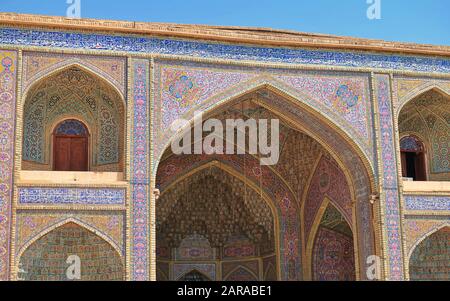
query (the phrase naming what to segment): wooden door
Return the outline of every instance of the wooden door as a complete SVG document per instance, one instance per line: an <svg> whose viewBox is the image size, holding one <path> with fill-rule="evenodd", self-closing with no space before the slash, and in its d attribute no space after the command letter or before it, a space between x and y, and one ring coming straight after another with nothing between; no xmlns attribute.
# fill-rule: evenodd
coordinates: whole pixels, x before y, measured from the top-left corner
<svg viewBox="0 0 450 301"><path fill-rule="evenodd" d="M87 137L71 136L60 136L56 135L54 141L54 171L88 171L88 141Z"/></svg>

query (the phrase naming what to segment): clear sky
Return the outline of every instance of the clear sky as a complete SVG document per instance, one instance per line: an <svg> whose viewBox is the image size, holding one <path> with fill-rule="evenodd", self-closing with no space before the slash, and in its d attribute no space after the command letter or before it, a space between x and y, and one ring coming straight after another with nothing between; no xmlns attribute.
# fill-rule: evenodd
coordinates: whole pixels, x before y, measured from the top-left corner
<svg viewBox="0 0 450 301"><path fill-rule="evenodd" d="M350 36L409 42L450 45L450 0L444 0L156 0L81 0L81 17L86 18L109 19L134 21L184 23L193 24L226 25L261 27ZM68 5L65 0L0 0L0 12L8 12L27 13L65 16ZM367 16L367 10L370 5L366 2L381 1L381 19L370 20Z"/></svg>

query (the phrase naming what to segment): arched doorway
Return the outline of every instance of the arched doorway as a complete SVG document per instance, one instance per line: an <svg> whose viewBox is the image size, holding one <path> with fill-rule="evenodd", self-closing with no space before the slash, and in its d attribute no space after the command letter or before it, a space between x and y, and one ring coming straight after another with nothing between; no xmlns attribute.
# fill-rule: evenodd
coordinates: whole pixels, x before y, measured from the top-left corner
<svg viewBox="0 0 450 301"><path fill-rule="evenodd" d="M27 281L64 281L71 280L94 281L103 281L124 280L125 275L124 266L121 257L117 251L106 241L92 232L73 222L69 222L53 230L39 238L24 250L19 259L19 265L18 278ZM69 258L74 258L74 255L79 264L80 279L69 279L67 274L69 267L73 264Z"/></svg>
<svg viewBox="0 0 450 301"><path fill-rule="evenodd" d="M415 281L446 281L450 280L450 227L447 226L437 231L430 235L417 245L410 256L409 265L410 280Z"/></svg>
<svg viewBox="0 0 450 301"><path fill-rule="evenodd" d="M80 121L73 119L68 119L59 123L55 128L53 135L53 170L58 171L88 171L89 151L89 133L87 127Z"/></svg>
<svg viewBox="0 0 450 301"><path fill-rule="evenodd" d="M450 181L450 175L449 145L450 137L450 125L448 121L450 114L450 97L444 93L437 89L431 89L420 94L405 103L401 109L398 116L398 126L401 139L400 143L401 147L402 164L403 176L418 181Z"/></svg>
<svg viewBox="0 0 450 301"><path fill-rule="evenodd" d="M401 157L402 171L402 176L405 178L411 179L415 181L426 181L426 160L425 149L423 143L416 137L411 135L402 138L400 142Z"/></svg>

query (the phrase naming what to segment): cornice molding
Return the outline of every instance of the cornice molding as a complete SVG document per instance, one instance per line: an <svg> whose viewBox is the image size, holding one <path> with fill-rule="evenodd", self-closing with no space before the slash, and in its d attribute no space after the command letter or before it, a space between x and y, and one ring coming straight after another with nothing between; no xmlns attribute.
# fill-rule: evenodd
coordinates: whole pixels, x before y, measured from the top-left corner
<svg viewBox="0 0 450 301"><path fill-rule="evenodd" d="M169 37L230 43L237 44L245 44L269 46L303 48L319 48L363 51L429 55L450 57L450 46L442 46L396 42L319 34L306 33L284 30L277 30L266 28L259 28L224 26L190 25L166 23L155 23L86 19L74 19L62 17L9 13L0 13L0 25L59 30L99 32L122 34L132 34L163 37Z"/></svg>

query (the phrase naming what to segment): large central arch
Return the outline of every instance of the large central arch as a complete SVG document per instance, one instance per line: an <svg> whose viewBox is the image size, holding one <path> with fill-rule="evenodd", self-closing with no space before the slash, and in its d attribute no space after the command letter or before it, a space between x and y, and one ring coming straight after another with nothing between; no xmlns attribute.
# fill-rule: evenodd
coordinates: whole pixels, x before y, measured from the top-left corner
<svg viewBox="0 0 450 301"><path fill-rule="evenodd" d="M350 139L348 135L330 120L303 101L297 100L288 94L268 84L263 84L232 99L225 99L210 107L204 113L204 119L217 114L236 104L250 99L262 107L274 113L289 126L308 135L321 144L330 154L333 159L342 170L350 188L356 227L357 236L356 246L358 274L361 278L365 278L364 265L367 257L380 251L375 239L379 234L374 231L374 216L372 206L368 201L372 194L376 194L374 178L371 165L361 149ZM171 134L161 129L160 137L169 137L164 147L155 147L155 158L157 158L153 172L157 183L159 175L155 173L164 154L158 150L167 148L175 134ZM283 256L280 256L282 271L282 279L289 280L289 270L294 266L299 270L302 255L298 254L298 263L289 267L289 262L283 262ZM295 240L301 241L301 237L291 237L284 240L288 245ZM184 118L189 120L196 108L193 108ZM301 279L302 271L297 271L296 279ZM282 204L281 200L275 200L278 202Z"/></svg>

